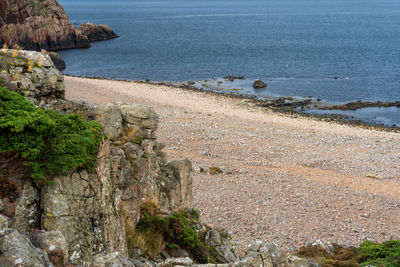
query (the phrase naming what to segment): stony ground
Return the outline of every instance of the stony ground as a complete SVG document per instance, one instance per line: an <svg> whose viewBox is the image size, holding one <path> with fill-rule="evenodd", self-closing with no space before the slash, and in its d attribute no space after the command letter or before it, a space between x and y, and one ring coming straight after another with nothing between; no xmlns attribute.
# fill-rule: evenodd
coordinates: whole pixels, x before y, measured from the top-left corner
<svg viewBox="0 0 400 267"><path fill-rule="evenodd" d="M349 245L354 245L366 238L376 241L382 241L391 238L400 239L400 134L364 129L306 118L292 118L254 107L248 100L236 99L180 89L136 83L66 77L66 92L69 99L84 100L92 104L101 104L116 101L141 104L154 107L160 117L158 138L168 146L164 149L170 155L170 159L186 157L192 161L196 171L193 176L194 182L195 206L201 212L203 221L211 225L221 225L231 231L235 244L241 251L246 244L258 239L276 243L290 250L318 239ZM212 175L207 171L210 166L220 167L225 173Z"/></svg>

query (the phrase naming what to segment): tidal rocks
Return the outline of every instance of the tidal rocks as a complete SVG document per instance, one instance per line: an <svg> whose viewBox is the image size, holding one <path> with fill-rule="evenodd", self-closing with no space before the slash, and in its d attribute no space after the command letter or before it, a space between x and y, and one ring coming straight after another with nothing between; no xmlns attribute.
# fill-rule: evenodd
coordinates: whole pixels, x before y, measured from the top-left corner
<svg viewBox="0 0 400 267"><path fill-rule="evenodd" d="M98 41L107 40L119 37L111 28L106 25L96 25L92 23L83 23L85 24L80 24L78 29L83 35L87 36L88 40L91 42Z"/></svg>
<svg viewBox="0 0 400 267"><path fill-rule="evenodd" d="M258 79L256 79L253 84L253 88L258 89L267 87L267 84L264 82Z"/></svg>
<svg viewBox="0 0 400 267"><path fill-rule="evenodd" d="M223 78L232 82L237 79L241 80L245 80L247 78L244 76L227 76Z"/></svg>
<svg viewBox="0 0 400 267"><path fill-rule="evenodd" d="M378 101L374 102L366 101L358 101L354 102L350 102L342 105L326 106L321 107L318 109L325 110L355 110L363 108L374 107L396 107L400 108L400 101L392 102L384 102Z"/></svg>
<svg viewBox="0 0 400 267"><path fill-rule="evenodd" d="M78 29L75 28L69 20L62 6L55 0L3 0L1 4L0 13L0 45L6 44L9 47L17 45L25 49L39 51L43 49L51 51L74 48L86 48L90 47L90 41L88 37ZM95 32L90 32L90 39L104 40L117 37L107 26L94 26Z"/></svg>

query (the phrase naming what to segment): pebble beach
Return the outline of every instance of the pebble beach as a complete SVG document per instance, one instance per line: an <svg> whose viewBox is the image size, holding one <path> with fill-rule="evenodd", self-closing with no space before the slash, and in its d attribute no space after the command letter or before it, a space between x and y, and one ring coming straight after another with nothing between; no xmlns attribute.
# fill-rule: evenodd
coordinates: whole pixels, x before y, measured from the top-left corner
<svg viewBox="0 0 400 267"><path fill-rule="evenodd" d="M291 251L302 245L318 240L346 245L356 245L366 238L375 241L384 241L393 238L400 239L400 134L323 121L301 116L296 117L280 114L258 106L249 100L202 92L136 82L118 81L65 76L66 97L70 100L84 101L92 105L99 105L117 101L153 107L159 116L158 139L167 146L163 150L169 154L169 160L187 158L193 163L193 184L195 208L200 211L202 220L212 226L220 225L229 230L238 250L243 251L246 245L258 239L278 244Z"/></svg>

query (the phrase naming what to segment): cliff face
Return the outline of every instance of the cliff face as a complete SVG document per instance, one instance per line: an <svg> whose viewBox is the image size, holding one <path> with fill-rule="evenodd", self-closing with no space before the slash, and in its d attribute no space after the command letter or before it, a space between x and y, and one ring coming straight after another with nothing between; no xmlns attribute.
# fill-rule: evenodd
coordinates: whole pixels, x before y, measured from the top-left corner
<svg viewBox="0 0 400 267"><path fill-rule="evenodd" d="M168 162L165 154L160 150L164 147L154 138L158 120L157 116L152 109L136 105L110 104L96 109L82 104L69 102L63 99L64 90L62 76L52 63L48 55L30 51L3 50L0 54L1 77L9 88L25 96L37 106L51 108L63 113L80 113L88 120L97 119L104 127L104 134L108 136L100 145L94 172L89 172L85 169L74 170L64 175L51 177L52 183L39 185L29 179L26 168L18 159L11 159L5 154L0 154L0 163L3 170L14 170L10 172L0 172L0 214L7 217L8 227L18 231L22 235L31 236L32 240L41 240L43 235L50 236L54 246L62 252L64 263L91 265L94 255L118 252L120 256L129 256L125 234L127 228L134 229L139 219L141 203L147 199L156 199L159 206L166 211L192 206L191 163L187 160ZM0 264L3 254L11 249L2 245L4 240L0 230ZM61 236L64 245L54 244L54 236Z"/></svg>
<svg viewBox="0 0 400 267"><path fill-rule="evenodd" d="M53 51L62 49L79 48L85 48L90 47L90 41L87 35L89 35L91 40L96 33L101 33L99 39L104 40L118 37L111 29L107 28L102 32L103 26L94 25L92 29L94 32L87 32L83 33L72 25L60 4L55 0L2 0L0 4L0 45L5 44L9 46L18 45L25 49L38 51L43 50Z"/></svg>

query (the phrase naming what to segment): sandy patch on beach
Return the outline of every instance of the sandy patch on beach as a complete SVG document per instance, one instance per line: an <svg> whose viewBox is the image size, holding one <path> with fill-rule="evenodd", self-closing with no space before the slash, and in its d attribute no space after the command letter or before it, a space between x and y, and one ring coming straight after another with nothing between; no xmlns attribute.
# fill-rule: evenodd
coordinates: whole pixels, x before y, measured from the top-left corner
<svg viewBox="0 0 400 267"><path fill-rule="evenodd" d="M164 149L172 159L187 157L192 161L195 171L193 175L195 207L201 212L203 221L211 225L221 225L229 230L237 247L242 250L246 244L258 239L276 243L288 249L319 239L347 245L355 245L365 238L380 242L392 238L400 239L400 134L366 129L302 117L292 118L257 107L248 100L232 98L168 87L131 82L65 77L67 99L84 100L91 104L103 104L116 101L152 106L160 116L158 139L168 146ZM212 175L198 170L216 166L224 170L224 174Z"/></svg>

